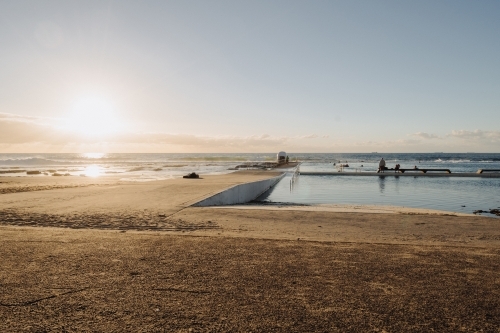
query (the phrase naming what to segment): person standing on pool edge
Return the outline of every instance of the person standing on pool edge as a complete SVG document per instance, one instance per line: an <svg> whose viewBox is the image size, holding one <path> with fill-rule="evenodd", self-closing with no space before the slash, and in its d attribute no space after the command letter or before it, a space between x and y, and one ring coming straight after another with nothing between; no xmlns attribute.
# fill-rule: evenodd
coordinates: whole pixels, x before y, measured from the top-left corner
<svg viewBox="0 0 500 333"><path fill-rule="evenodd" d="M385 161L382 157L379 163L379 168L377 172L384 172L386 165Z"/></svg>

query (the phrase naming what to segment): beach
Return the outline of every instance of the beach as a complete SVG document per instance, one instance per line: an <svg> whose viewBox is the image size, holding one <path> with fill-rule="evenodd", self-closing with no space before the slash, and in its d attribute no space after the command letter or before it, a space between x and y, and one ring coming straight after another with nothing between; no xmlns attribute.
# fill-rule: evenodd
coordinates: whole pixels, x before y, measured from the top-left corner
<svg viewBox="0 0 500 333"><path fill-rule="evenodd" d="M199 179L171 179L141 183L124 182L118 177L0 177L0 312L2 332L130 331L141 332L305 332L387 332L408 331L471 332L475 331L498 332L500 313L500 231L498 219L440 211L394 207L351 205L245 205L222 207L190 207L196 202L232 186L277 176L279 171L249 171L203 176Z"/></svg>
<svg viewBox="0 0 500 333"><path fill-rule="evenodd" d="M500 59L500 1L211 1L70 1L4 0L0 11L0 264L0 333L138 332L349 333L449 332L500 333L500 129L498 125Z"/></svg>

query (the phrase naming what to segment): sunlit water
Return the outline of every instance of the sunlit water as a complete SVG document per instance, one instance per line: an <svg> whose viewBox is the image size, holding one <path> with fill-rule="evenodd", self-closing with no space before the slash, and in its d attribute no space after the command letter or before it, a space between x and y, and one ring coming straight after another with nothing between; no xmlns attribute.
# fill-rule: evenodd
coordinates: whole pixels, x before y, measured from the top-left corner
<svg viewBox="0 0 500 333"><path fill-rule="evenodd" d="M84 154L0 154L0 175L15 177L23 176L38 177L57 175L93 177L119 176L121 180L138 182L178 178L192 172L208 175L221 174L232 172L235 166L247 163L273 161L276 154L120 154L86 153ZM26 171L35 172L40 171L39 175L28 175Z"/></svg>

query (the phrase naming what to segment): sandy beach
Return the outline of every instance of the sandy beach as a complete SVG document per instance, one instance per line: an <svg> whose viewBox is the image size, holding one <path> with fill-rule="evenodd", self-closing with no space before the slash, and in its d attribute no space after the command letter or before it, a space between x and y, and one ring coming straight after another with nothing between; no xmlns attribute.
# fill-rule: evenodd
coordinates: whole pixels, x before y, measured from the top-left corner
<svg viewBox="0 0 500 333"><path fill-rule="evenodd" d="M500 60L500 1L86 1L4 0L0 12L0 333L123 333L188 333L199 332L286 333L443 332L500 333L500 129L498 125Z"/></svg>
<svg viewBox="0 0 500 333"><path fill-rule="evenodd" d="M283 332L430 332L498 332L500 312L500 231L498 219L437 211L373 206L271 206L189 207L195 202L234 185L276 176L277 172L241 171L225 175L204 176L200 179L177 179L140 183L122 182L119 178L53 177L0 177L0 318L0 331L5 332Z"/></svg>

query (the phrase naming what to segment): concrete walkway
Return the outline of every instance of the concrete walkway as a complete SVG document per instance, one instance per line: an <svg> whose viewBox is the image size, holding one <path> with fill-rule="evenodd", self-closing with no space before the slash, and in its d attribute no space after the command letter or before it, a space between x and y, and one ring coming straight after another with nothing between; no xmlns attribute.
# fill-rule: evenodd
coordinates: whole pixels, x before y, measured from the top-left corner
<svg viewBox="0 0 500 333"><path fill-rule="evenodd" d="M374 176L413 177L467 177L490 178L500 178L500 173L460 173L432 172L430 171L426 173L420 172L414 172L396 173L393 171L388 171L379 173L375 172L337 172L334 171L330 172L300 172L300 175L317 176Z"/></svg>

